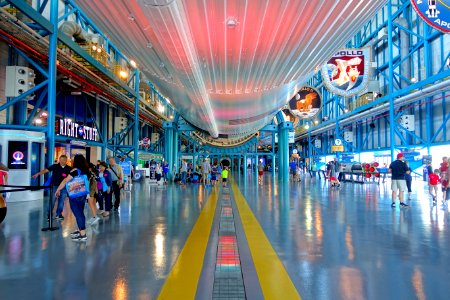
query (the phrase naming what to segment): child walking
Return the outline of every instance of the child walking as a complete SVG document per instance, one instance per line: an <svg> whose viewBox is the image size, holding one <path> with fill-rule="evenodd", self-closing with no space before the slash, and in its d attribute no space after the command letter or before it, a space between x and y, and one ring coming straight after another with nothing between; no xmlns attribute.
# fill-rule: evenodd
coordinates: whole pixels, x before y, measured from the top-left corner
<svg viewBox="0 0 450 300"><path fill-rule="evenodd" d="M439 174L440 173L439 169L435 169L434 172L434 173L429 174L429 191L433 199L433 204L436 204L437 199L438 185L440 181Z"/></svg>
<svg viewBox="0 0 450 300"><path fill-rule="evenodd" d="M222 178L223 187L226 187L227 185L227 179L229 174L228 167L224 167L224 169L223 169L221 174Z"/></svg>

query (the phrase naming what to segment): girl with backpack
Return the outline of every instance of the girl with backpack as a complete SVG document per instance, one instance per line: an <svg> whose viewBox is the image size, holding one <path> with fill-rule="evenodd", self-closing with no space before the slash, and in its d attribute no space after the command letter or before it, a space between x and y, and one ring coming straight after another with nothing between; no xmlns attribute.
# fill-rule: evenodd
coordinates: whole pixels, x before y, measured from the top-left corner
<svg viewBox="0 0 450 300"><path fill-rule="evenodd" d="M70 235L73 241L78 241L82 242L87 241L86 230L86 219L84 214L84 210L86 199L89 194L89 185L87 177L89 174L89 166L84 156L80 154L76 154L73 160L73 168L69 174L61 183L58 187L55 193L55 197L59 197L62 189L66 187L69 195L69 199L70 207L76 219L78 230L71 233Z"/></svg>

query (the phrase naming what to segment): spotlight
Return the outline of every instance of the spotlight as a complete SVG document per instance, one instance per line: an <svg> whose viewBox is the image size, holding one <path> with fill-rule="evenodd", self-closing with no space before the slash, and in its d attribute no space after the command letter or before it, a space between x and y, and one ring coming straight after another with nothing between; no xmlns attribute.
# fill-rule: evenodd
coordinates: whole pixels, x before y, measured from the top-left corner
<svg viewBox="0 0 450 300"><path fill-rule="evenodd" d="M348 108L345 108L344 111L344 113L348 113L349 109L348 111Z"/></svg>
<svg viewBox="0 0 450 300"><path fill-rule="evenodd" d="M130 64L133 68L136 68L137 65L135 61L133 59L132 61L131 59Z"/></svg>
<svg viewBox="0 0 450 300"><path fill-rule="evenodd" d="M93 45L92 48L93 51L96 51L97 50L97 46L95 45Z"/></svg>
<svg viewBox="0 0 450 300"><path fill-rule="evenodd" d="M309 125L307 123L304 127L305 129L309 129Z"/></svg>
<svg viewBox="0 0 450 300"><path fill-rule="evenodd" d="M119 76L124 79L126 79L128 77L128 73L126 71L122 70L119 72Z"/></svg>
<svg viewBox="0 0 450 300"><path fill-rule="evenodd" d="M48 113L44 111L39 115L42 117L47 117L48 115Z"/></svg>
<svg viewBox="0 0 450 300"><path fill-rule="evenodd" d="M298 100L300 99L300 95L298 93L295 95L295 99Z"/></svg>
<svg viewBox="0 0 450 300"><path fill-rule="evenodd" d="M316 119L314 122L316 125L319 124L319 120Z"/></svg>
<svg viewBox="0 0 450 300"><path fill-rule="evenodd" d="M36 120L35 118L35 123L38 124L42 124L43 123L42 119L38 118Z"/></svg>

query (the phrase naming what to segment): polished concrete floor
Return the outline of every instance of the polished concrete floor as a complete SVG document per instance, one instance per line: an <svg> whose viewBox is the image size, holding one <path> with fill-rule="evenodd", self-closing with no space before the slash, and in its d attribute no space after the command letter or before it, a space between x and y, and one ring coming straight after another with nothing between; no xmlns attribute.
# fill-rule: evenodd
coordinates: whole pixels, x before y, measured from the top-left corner
<svg viewBox="0 0 450 300"><path fill-rule="evenodd" d="M258 186L255 178L249 175L247 181L235 175L235 181L302 299L449 299L450 291L450 211L448 206L432 205L423 182L415 181L413 199L409 208L391 208L389 185L344 183L340 189L332 189L322 180L304 180L300 183L289 182L279 185L270 175L264 177L264 186ZM176 185L160 188L143 183L135 184L131 192L124 192L120 211L100 221L96 226L88 227L88 241L84 243L73 243L67 235L76 228L73 216L65 211L66 219L60 223L61 229L54 232L40 232L44 224L42 202L9 203L7 219L0 226L0 299L156 299L178 258L212 192L212 188L194 185L183 188ZM245 253L246 246L239 242L239 252ZM208 259L216 257L205 253ZM278 299L287 299L281 293Z"/></svg>

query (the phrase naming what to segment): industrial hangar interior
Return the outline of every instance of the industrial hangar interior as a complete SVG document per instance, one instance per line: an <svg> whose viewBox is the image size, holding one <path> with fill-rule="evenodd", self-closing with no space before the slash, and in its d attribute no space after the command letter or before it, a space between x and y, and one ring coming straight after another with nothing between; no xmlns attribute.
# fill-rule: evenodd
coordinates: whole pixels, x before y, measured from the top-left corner
<svg viewBox="0 0 450 300"><path fill-rule="evenodd" d="M450 167L450 100L450 0L74 0L0 0L0 299L444 299L448 299L450 266Z"/></svg>

